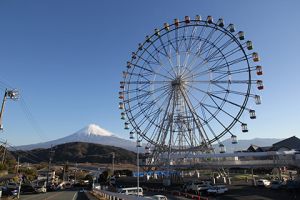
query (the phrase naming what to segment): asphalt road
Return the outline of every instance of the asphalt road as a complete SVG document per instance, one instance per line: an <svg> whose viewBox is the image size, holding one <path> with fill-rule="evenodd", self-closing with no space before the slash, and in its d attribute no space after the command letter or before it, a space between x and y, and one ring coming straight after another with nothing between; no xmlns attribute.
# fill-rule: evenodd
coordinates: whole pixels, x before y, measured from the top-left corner
<svg viewBox="0 0 300 200"><path fill-rule="evenodd" d="M20 198L22 200L88 200L84 193L81 193L77 191L57 191L55 192L50 192L39 194L31 194L21 195Z"/></svg>

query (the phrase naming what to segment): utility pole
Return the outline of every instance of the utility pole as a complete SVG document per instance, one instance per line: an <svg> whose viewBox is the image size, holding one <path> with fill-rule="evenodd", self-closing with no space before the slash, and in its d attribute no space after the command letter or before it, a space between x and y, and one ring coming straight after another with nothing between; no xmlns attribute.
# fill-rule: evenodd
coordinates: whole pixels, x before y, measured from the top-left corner
<svg viewBox="0 0 300 200"><path fill-rule="evenodd" d="M17 161L16 174L20 173L19 172L19 164L20 166L19 161L19 157L18 155Z"/></svg>
<svg viewBox="0 0 300 200"><path fill-rule="evenodd" d="M51 168L52 157L55 151L54 152L52 144L50 149L49 156L49 160L48 167L47 178L47 182L46 182L48 185L49 181L49 175Z"/></svg>
<svg viewBox="0 0 300 200"><path fill-rule="evenodd" d="M1 163L4 164L5 159L6 155L6 149L7 139L3 145L3 149L4 147L3 152Z"/></svg>
<svg viewBox="0 0 300 200"><path fill-rule="evenodd" d="M74 181L76 184L76 173L78 169L78 163L76 161L75 167L76 165L74 176Z"/></svg>
<svg viewBox="0 0 300 200"><path fill-rule="evenodd" d="M10 90L6 89L4 95L1 107L0 116L0 130L3 130L2 118L4 110L5 104L7 98L14 100L17 100L19 97L19 92L16 90Z"/></svg>
<svg viewBox="0 0 300 200"><path fill-rule="evenodd" d="M112 175L114 175L114 162L115 156L115 152L112 152L112 172L113 170Z"/></svg>

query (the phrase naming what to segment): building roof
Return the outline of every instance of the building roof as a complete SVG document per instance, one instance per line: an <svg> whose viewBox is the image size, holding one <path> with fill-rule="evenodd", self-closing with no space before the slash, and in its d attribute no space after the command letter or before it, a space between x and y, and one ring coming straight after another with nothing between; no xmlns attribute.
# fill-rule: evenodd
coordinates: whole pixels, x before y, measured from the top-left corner
<svg viewBox="0 0 300 200"><path fill-rule="evenodd" d="M287 148L291 150L293 149L296 150L300 150L300 139L295 136L291 136L293 137L288 138L273 144L272 149L278 149L283 147Z"/></svg>
<svg viewBox="0 0 300 200"><path fill-rule="evenodd" d="M254 147L256 148L252 148L252 150L249 148L247 149L253 152L265 152L270 150L271 148L271 146L263 147L256 146ZM249 147L251 147L255 146L253 144L252 146Z"/></svg>
<svg viewBox="0 0 300 200"><path fill-rule="evenodd" d="M266 146L264 147L259 147L262 153L263 152L270 151L272 147L273 146Z"/></svg>

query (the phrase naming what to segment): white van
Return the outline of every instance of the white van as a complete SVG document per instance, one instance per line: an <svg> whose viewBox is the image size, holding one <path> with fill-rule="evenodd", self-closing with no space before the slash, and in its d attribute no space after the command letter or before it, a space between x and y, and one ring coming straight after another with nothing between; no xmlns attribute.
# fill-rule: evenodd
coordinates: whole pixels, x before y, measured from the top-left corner
<svg viewBox="0 0 300 200"><path fill-rule="evenodd" d="M143 191L142 187L132 187L130 188L120 188L118 192L122 194L131 195L136 195L143 196Z"/></svg>

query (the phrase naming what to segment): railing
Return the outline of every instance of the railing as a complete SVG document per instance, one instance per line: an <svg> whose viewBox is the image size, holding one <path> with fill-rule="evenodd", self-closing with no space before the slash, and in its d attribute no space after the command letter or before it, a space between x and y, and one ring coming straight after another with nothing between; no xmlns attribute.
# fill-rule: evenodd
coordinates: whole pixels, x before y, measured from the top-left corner
<svg viewBox="0 0 300 200"><path fill-rule="evenodd" d="M196 167L200 169L214 168L214 169L222 167L232 167L251 168L272 167L276 167L291 166L300 167L300 160L292 159L284 159L280 158L282 159L265 159L245 160L221 160L223 159L217 160L210 160L202 161L200 160L196 162L189 162L178 164L171 165L170 167L179 168Z"/></svg>
<svg viewBox="0 0 300 200"><path fill-rule="evenodd" d="M141 200L149 200L149 199L142 196L128 195L117 193L112 192L103 190L95 189L93 191L102 197L108 200L138 200L136 199Z"/></svg>
<svg viewBox="0 0 300 200"><path fill-rule="evenodd" d="M117 193L107 191L103 190L94 189L93 191L95 192L102 197L108 200L149 200L149 198L144 197L140 196L128 195ZM198 200L207 200L209 199L205 197L201 197L200 195L185 193L178 191L170 191L159 189L146 188L147 191L158 192L171 195L174 196L179 196L191 199Z"/></svg>
<svg viewBox="0 0 300 200"><path fill-rule="evenodd" d="M161 189L149 188L145 188L146 191L157 192L165 194L168 194L174 196L179 196L191 199L200 200L208 200L208 198L204 197L203 197L199 194L200 195L194 194L192 194L179 191L173 190L172 191Z"/></svg>

